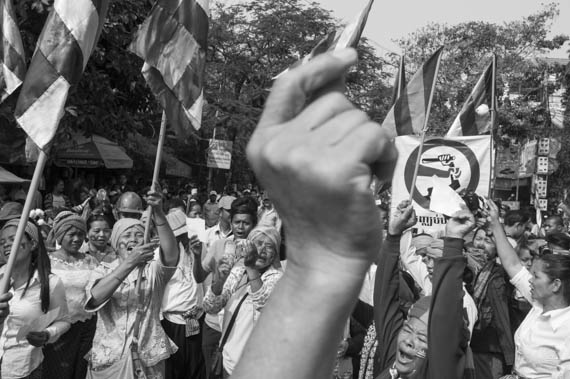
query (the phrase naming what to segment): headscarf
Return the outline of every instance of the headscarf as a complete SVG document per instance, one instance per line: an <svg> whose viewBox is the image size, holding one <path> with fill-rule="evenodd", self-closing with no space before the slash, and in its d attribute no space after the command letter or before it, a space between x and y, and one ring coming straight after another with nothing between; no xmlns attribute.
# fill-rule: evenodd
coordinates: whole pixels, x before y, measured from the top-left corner
<svg viewBox="0 0 570 379"><path fill-rule="evenodd" d="M247 238L248 240L253 241L253 239L261 235L268 237L273 243L275 247L276 251L276 255L279 256L279 252L281 243L281 237L279 232L276 228L268 226L256 226L249 234Z"/></svg>
<svg viewBox="0 0 570 379"><path fill-rule="evenodd" d="M118 242L121 235L127 230L135 226L139 226L144 230L144 226L141 221L136 219L130 218L124 218L119 220L114 224L111 235L110 240L111 245L113 249L118 250Z"/></svg>
<svg viewBox="0 0 570 379"><path fill-rule="evenodd" d="M85 234L87 233L87 227L84 219L80 216L72 212L68 211L62 211L55 217L52 231L55 238L58 243L61 244L62 240L65 235L70 229L74 227L80 230Z"/></svg>
<svg viewBox="0 0 570 379"><path fill-rule="evenodd" d="M412 306L409 310L408 315L409 318L414 317L422 321L428 326L428 322L431 302L431 296L424 296L417 300Z"/></svg>
<svg viewBox="0 0 570 379"><path fill-rule="evenodd" d="M248 234L247 240L252 241L259 236L266 236L271 240L275 247L275 255L272 264L275 268L279 269L281 265L279 257L280 257L281 236L278 230L274 227L258 225Z"/></svg>
<svg viewBox="0 0 570 379"><path fill-rule="evenodd" d="M39 231L38 229L32 222L28 221L25 228L25 232L37 245L39 242ZM20 221L19 217L18 219L12 219L6 222L6 223L1 230L3 230L11 226L18 227Z"/></svg>
<svg viewBox="0 0 570 379"><path fill-rule="evenodd" d="M443 246L444 248L443 240L439 239L434 239L426 249L426 255L431 258L435 259L436 258L441 258L443 254Z"/></svg>

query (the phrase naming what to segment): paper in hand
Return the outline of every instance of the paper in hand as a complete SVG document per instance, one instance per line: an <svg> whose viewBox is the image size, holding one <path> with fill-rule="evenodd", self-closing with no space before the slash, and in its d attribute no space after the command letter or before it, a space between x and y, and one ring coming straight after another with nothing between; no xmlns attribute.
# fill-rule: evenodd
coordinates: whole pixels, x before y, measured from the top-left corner
<svg viewBox="0 0 570 379"><path fill-rule="evenodd" d="M205 220L200 218L187 218L188 237L191 237L196 234L201 242L206 242L206 233Z"/></svg>
<svg viewBox="0 0 570 379"><path fill-rule="evenodd" d="M433 189L431 195L430 210L450 217L454 214L462 209L462 206L466 207L464 200L460 197L458 193L456 192L440 179L434 176L432 180Z"/></svg>
<svg viewBox="0 0 570 379"><path fill-rule="evenodd" d="M57 319L60 314L60 308L58 307L53 309L42 315L28 324L19 329L16 337L17 341L24 340L29 332L39 332L45 330L49 326Z"/></svg>

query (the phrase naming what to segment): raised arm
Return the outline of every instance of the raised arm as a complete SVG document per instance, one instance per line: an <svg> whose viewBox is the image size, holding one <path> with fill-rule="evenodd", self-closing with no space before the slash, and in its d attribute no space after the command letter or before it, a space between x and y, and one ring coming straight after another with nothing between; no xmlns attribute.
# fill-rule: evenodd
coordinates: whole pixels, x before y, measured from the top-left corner
<svg viewBox="0 0 570 379"><path fill-rule="evenodd" d="M499 209L491 199L487 200L488 206L488 219L494 238L496 245L497 253L501 261L501 264L511 279L523 268L523 267L516 252L509 242L506 235L503 227L499 219Z"/></svg>
<svg viewBox="0 0 570 379"><path fill-rule="evenodd" d="M192 252L193 256L193 262L192 269L194 278L197 283L202 283L210 273L209 271L205 270L202 264L203 255L207 254L206 248L206 244L203 244L199 239L197 235L193 235L189 240L190 251Z"/></svg>
<svg viewBox="0 0 570 379"><path fill-rule="evenodd" d="M403 315L400 309L399 292L399 270L398 266L399 260L400 239L402 232L416 223L415 213L409 201L403 201L397 208L389 225L388 234L380 252L375 280L374 295L374 315L378 344L378 352L379 362L375 363L381 372L395 360L397 336L403 322Z"/></svg>
<svg viewBox="0 0 570 379"><path fill-rule="evenodd" d="M177 267L179 256L179 250L176 238L167 220L162 207L162 195L159 186L156 184L154 185L158 188L154 191L149 191L147 195L146 201L152 208L152 214L159 238L160 244L160 255L163 265L170 267Z"/></svg>
<svg viewBox="0 0 570 379"><path fill-rule="evenodd" d="M428 342L428 354L429 376L423 376L430 379L441 378L463 378L465 366L465 355L469 337L469 332L463 318L463 293L462 282L466 261L462 253L464 238L475 226L475 221L472 213L465 209L455 214L448 222L446 226L446 236L444 243L443 257L436 260L434 271L432 299L430 308Z"/></svg>
<svg viewBox="0 0 570 379"><path fill-rule="evenodd" d="M287 233L288 263L284 276L278 283L246 345L242 356L231 378L313 379L330 377L342 332L357 299L366 272L381 246L381 220L369 187L373 169L382 181L391 176L396 152L387 132L354 107L341 93L327 91L340 84L348 68L356 62L357 56L353 48L320 55L307 64L290 71L277 80L267 101L264 112L247 148L248 159L261 183L271 195ZM308 99L314 100L307 106Z"/></svg>

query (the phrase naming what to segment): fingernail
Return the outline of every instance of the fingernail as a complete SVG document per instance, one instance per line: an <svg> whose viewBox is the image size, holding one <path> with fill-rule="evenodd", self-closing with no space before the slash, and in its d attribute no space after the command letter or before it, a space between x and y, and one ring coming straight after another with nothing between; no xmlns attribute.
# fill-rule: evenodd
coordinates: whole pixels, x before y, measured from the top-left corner
<svg viewBox="0 0 570 379"><path fill-rule="evenodd" d="M332 55L339 59L343 61L350 62L356 62L358 56L356 50L352 48L345 48L341 49L332 51Z"/></svg>

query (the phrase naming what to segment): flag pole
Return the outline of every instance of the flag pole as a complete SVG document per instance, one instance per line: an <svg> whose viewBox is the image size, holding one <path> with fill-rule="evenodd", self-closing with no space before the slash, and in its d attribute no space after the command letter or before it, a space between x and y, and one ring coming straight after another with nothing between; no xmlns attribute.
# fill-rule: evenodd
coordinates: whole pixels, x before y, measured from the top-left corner
<svg viewBox="0 0 570 379"><path fill-rule="evenodd" d="M415 190L416 183L419 169L420 161L426 137L428 124L436 83L441 59L441 54L440 54L437 61L434 76L434 81L430 93L427 110L426 116L424 121L424 125L422 131L419 149L414 170L410 192L409 199L412 203Z"/></svg>
<svg viewBox="0 0 570 379"><path fill-rule="evenodd" d="M46 153L42 150L40 150L38 158L29 189L27 195L14 240L11 247L10 253L2 281L0 283L0 293L3 294L7 292L9 288L11 273L13 269L22 239L24 235L26 226L29 218L35 194L39 186L40 179L42 175L47 159Z"/></svg>
<svg viewBox="0 0 570 379"><path fill-rule="evenodd" d="M402 80L403 79L404 61L405 51L404 49L400 58L398 78L397 96L396 99L400 97L402 89L402 88L404 84Z"/></svg>
<svg viewBox="0 0 570 379"><path fill-rule="evenodd" d="M490 198L493 199L494 197L494 187L493 183L496 178L495 172L496 166L494 159L496 159L496 153L494 156L493 152L495 144L494 137L495 132L496 112L496 101L495 97L496 83L496 54L493 54L492 63L492 75L491 98L491 138L490 155L490 159L491 169L489 175L489 188L488 193Z"/></svg>
<svg viewBox="0 0 570 379"><path fill-rule="evenodd" d="M160 168L162 160L163 152L163 148L166 132L166 127L167 121L166 116L163 110L160 129L156 155L155 160L152 182L151 187L151 191L155 191L156 187L155 183L157 183L159 179ZM150 241L150 224L152 216L152 206L147 206L148 217L145 223L144 242L147 243ZM139 275L143 271L139 271Z"/></svg>

